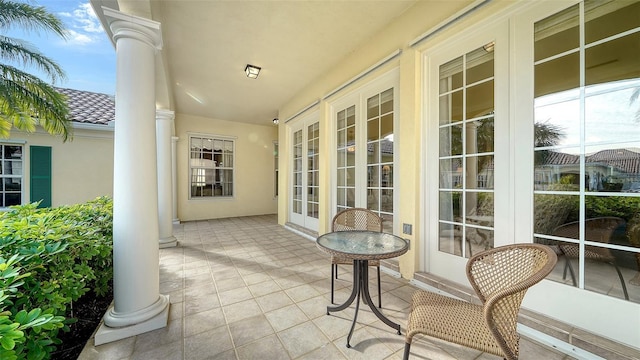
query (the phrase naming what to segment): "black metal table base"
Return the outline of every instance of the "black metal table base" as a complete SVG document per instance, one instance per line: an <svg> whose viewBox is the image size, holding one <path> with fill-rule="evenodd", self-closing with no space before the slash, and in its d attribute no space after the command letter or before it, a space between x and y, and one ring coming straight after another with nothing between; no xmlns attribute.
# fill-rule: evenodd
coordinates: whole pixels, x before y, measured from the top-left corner
<svg viewBox="0 0 640 360"><path fill-rule="evenodd" d="M376 316L387 325L397 330L398 335L401 335L400 325L393 322L384 316L373 303L370 295L368 283L368 260L354 260L353 279L353 289L351 295L343 304L336 306L327 306L327 316L332 312L344 310L352 304L355 299L356 301L356 307L354 317L347 340L347 348L351 347L350 342L355 326L357 319L361 295L364 303L368 305Z"/></svg>

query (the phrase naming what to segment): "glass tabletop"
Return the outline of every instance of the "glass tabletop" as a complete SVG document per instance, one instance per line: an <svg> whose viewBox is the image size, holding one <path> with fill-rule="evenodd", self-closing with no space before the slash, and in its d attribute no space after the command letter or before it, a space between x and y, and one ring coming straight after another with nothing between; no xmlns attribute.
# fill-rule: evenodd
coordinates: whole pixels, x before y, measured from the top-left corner
<svg viewBox="0 0 640 360"><path fill-rule="evenodd" d="M404 254L408 249L408 244L406 240L392 234L369 231L342 231L327 233L317 238L317 246L321 249L327 252L355 259L382 259L394 257Z"/></svg>

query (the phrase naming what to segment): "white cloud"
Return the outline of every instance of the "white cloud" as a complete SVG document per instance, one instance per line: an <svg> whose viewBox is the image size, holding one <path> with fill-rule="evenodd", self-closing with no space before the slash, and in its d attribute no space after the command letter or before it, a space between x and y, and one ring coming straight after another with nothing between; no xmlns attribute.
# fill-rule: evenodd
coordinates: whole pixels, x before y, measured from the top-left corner
<svg viewBox="0 0 640 360"><path fill-rule="evenodd" d="M67 43L71 45L78 45L82 46L90 44L96 42L96 39L86 34L79 33L73 30L68 30L66 31L67 35Z"/></svg>
<svg viewBox="0 0 640 360"><path fill-rule="evenodd" d="M104 37L104 31L99 20L90 4L87 2L82 4L81 4L70 12L58 12L59 16L66 19L67 27L68 27L67 34L68 39L67 44L70 45L82 46L91 44L97 42Z"/></svg>

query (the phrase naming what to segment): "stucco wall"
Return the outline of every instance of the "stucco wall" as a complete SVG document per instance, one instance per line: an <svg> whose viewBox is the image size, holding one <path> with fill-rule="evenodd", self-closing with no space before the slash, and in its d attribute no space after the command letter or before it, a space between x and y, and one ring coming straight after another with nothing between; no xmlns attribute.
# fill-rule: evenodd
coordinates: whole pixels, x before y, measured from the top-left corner
<svg viewBox="0 0 640 360"><path fill-rule="evenodd" d="M28 133L13 131L9 140L13 141L24 142L24 167L23 187L24 191L23 203L29 203L30 174L29 163L30 154L29 150L30 146L50 146L52 150L52 207L85 202L100 196L113 196L113 132L75 129L73 140L63 143L61 139L42 132Z"/></svg>
<svg viewBox="0 0 640 360"><path fill-rule="evenodd" d="M277 128L273 126L264 126L226 121L181 114L176 114L175 126L176 134L179 138L176 149L178 216L181 221L185 221L267 214L275 214L277 210L277 200L275 196L275 186L274 143L277 139ZM229 198L189 199L189 180L188 176L189 168L189 134L197 134L213 136L217 135L235 138L235 164L234 169L235 195Z"/></svg>

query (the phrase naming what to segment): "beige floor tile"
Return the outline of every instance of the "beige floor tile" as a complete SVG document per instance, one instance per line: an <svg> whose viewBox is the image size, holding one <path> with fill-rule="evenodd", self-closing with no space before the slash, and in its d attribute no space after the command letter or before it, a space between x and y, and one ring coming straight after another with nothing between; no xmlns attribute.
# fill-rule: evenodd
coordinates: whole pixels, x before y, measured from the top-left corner
<svg viewBox="0 0 640 360"><path fill-rule="evenodd" d="M294 304L288 295L283 291L279 291L267 295L256 298L256 300L264 313L270 312L277 309Z"/></svg>
<svg viewBox="0 0 640 360"><path fill-rule="evenodd" d="M261 360L282 359L402 359L405 337L378 319L368 306L361 302L350 349L346 347L346 339L352 324L355 308L355 302L345 310L325 315L330 297L330 258L316 247L314 242L290 232L277 224L277 216L270 215L191 222L174 227L174 235L179 239L179 246L160 250L160 293L169 294L171 303L169 324L166 328L96 347L90 339L79 360L180 359L257 359ZM382 314L405 328L412 294L417 290L404 279L399 279L382 272ZM500 357L417 335L411 348L411 359L453 359L496 360ZM521 342L521 359L573 360L572 358L523 338ZM352 289L352 266L339 266L339 279L335 281L335 305L342 303L350 296ZM371 267L369 285L373 301L377 305L377 276Z"/></svg>
<svg viewBox="0 0 640 360"><path fill-rule="evenodd" d="M321 330L314 325L313 322L306 322L278 333L278 336L285 348L293 359L312 351L320 347L330 344L330 340L323 334Z"/></svg>
<svg viewBox="0 0 640 360"><path fill-rule="evenodd" d="M195 360L214 358L218 354L223 353L234 348L226 325L221 327L188 337L184 338L184 359Z"/></svg>
<svg viewBox="0 0 640 360"><path fill-rule="evenodd" d="M290 359L290 356L275 334L266 337L244 346L239 347L236 349L239 360L272 359Z"/></svg>
<svg viewBox="0 0 640 360"><path fill-rule="evenodd" d="M295 305L291 305L266 313L265 315L275 330L278 332L300 324L309 320L307 316Z"/></svg>
<svg viewBox="0 0 640 360"><path fill-rule="evenodd" d="M235 346L238 347L249 343L270 335L274 334L274 330L264 315L260 314L249 318L234 322L229 325L229 329Z"/></svg>

